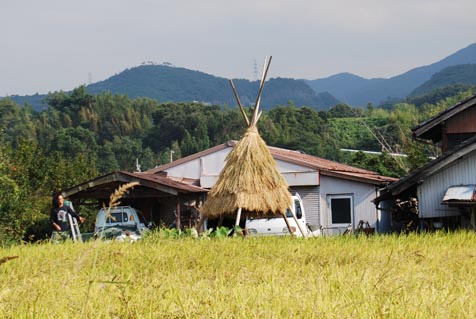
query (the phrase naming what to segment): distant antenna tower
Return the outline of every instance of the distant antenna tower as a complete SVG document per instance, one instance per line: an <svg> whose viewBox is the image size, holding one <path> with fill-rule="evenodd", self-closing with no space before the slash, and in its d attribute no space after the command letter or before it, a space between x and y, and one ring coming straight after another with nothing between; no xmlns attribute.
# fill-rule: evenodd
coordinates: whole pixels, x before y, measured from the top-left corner
<svg viewBox="0 0 476 319"><path fill-rule="evenodd" d="M254 61L254 79L257 80L258 80L258 69L256 59Z"/></svg>
<svg viewBox="0 0 476 319"><path fill-rule="evenodd" d="M92 74L90 71L88 74L88 84L92 84Z"/></svg>

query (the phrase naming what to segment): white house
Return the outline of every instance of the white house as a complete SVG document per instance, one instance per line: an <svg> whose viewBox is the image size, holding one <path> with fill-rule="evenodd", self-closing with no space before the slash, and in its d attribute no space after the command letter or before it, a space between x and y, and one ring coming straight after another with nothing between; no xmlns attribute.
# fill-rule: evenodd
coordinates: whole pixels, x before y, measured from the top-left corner
<svg viewBox="0 0 476 319"><path fill-rule="evenodd" d="M397 179L379 175L377 173L294 151L273 147L268 147L277 164L279 170L285 178L292 192L298 192L303 200L309 224L322 226L325 234L332 234L341 232L350 225L355 228L361 220L368 221L370 225L378 231L388 231L390 227L390 219L378 211L372 201L379 193L380 188ZM225 164L225 159L236 143L234 140L225 143L150 170L144 173L151 174L166 174L167 178L197 186L209 190L216 182Z"/></svg>

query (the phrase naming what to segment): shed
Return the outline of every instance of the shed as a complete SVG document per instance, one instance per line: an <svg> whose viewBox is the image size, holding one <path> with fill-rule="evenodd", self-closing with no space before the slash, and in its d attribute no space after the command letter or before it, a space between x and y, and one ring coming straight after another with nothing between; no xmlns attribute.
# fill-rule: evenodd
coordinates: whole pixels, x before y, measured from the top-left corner
<svg viewBox="0 0 476 319"><path fill-rule="evenodd" d="M90 205L98 209L104 205L108 205L110 195L121 185L132 182L138 182L139 184L127 193L121 200L121 205L130 205L142 211L147 219L154 222L158 225L173 225L180 227L180 222L184 226L192 227L195 223L198 216L194 210L190 207L189 203L195 201L201 201L207 190L193 184L191 180L171 178L167 177L165 172L154 173L117 171L104 175L65 190L65 195L74 203L75 207L79 207L83 205Z"/></svg>
<svg viewBox="0 0 476 319"><path fill-rule="evenodd" d="M412 172L412 173L396 182L386 187L375 201L377 205L388 200L393 201L397 199L406 199L412 197L417 197L419 204L418 211L419 218L424 219L431 222L444 220L447 223L457 224L464 227L468 224L466 204L461 202L450 205L449 197L457 187L476 184L476 136L460 144L456 147ZM456 218L448 218L452 216Z"/></svg>

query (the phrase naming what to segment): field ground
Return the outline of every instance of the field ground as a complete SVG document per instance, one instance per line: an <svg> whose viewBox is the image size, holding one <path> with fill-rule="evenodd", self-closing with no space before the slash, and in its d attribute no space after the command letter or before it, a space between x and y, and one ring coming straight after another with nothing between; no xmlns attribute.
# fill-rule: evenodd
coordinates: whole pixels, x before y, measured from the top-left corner
<svg viewBox="0 0 476 319"><path fill-rule="evenodd" d="M290 238L161 239L151 238L135 244L98 242L83 244L64 243L59 245L47 244L14 246L0 249L0 258L19 256L0 264L0 317L5 318L291 318L476 318L476 234L472 232L458 232L400 236L344 237L312 238L308 239Z"/></svg>

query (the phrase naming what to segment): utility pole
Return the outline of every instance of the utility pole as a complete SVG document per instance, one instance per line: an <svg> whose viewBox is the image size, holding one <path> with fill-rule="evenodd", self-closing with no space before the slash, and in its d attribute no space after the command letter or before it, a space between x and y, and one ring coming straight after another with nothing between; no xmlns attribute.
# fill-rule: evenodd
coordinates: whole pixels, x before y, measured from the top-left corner
<svg viewBox="0 0 476 319"><path fill-rule="evenodd" d="M170 150L170 163L173 162L173 155L175 152L176 151Z"/></svg>

